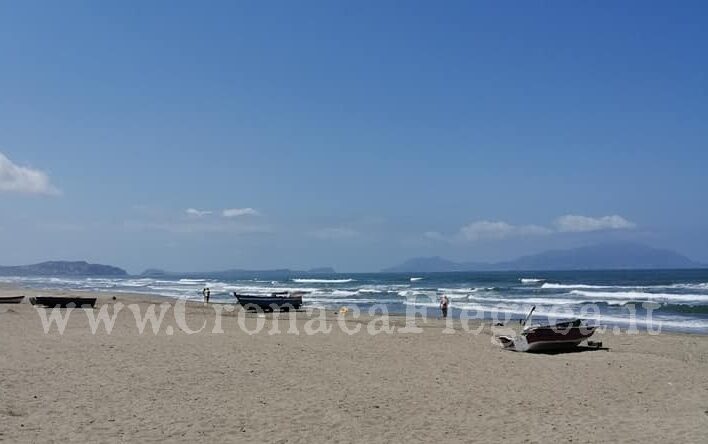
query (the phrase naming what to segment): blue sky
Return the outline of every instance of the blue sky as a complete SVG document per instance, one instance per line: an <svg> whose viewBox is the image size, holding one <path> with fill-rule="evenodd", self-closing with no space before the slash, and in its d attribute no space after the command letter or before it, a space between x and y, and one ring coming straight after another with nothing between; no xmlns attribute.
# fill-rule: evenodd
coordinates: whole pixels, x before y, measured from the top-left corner
<svg viewBox="0 0 708 444"><path fill-rule="evenodd" d="M50 259L84 259L123 266L136 273L149 266L178 270L331 266L348 271L376 270L412 256L439 255L458 260L500 260L549 249L624 238L675 250L708 263L708 208L706 204L708 145L708 7L702 2L392 2L388 1L254 2L74 2L0 2L0 264L18 264Z"/></svg>

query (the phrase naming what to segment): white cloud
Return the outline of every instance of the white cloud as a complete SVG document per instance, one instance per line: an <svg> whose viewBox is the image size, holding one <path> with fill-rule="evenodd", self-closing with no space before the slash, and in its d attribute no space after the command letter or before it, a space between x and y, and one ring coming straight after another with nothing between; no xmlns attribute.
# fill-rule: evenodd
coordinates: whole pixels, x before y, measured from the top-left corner
<svg viewBox="0 0 708 444"><path fill-rule="evenodd" d="M190 208L186 210L187 215L194 217L201 218L212 214L212 211L203 211L192 208Z"/></svg>
<svg viewBox="0 0 708 444"><path fill-rule="evenodd" d="M555 226L559 232L587 232L605 230L633 229L637 225L620 216L616 215L607 216L596 218L577 215L565 215L555 220Z"/></svg>
<svg viewBox="0 0 708 444"><path fill-rule="evenodd" d="M311 233L312 236L318 239L325 240L333 240L346 239L355 237L359 236L359 232L350 228L342 227L330 227L317 230Z"/></svg>
<svg viewBox="0 0 708 444"><path fill-rule="evenodd" d="M460 235L463 239L468 241L491 240L500 240L515 237L524 237L546 235L552 232L547 228L535 225L523 225L519 226L510 224L502 221L479 221L463 226L460 230Z"/></svg>
<svg viewBox="0 0 708 444"><path fill-rule="evenodd" d="M19 166L15 164L2 153L0 153L0 192L11 192L31 194L59 195L60 191L50 183L48 175L42 171L26 167Z"/></svg>
<svg viewBox="0 0 708 444"><path fill-rule="evenodd" d="M258 211L252 208L235 208L231 209L226 209L222 211L223 217L231 218L245 216L257 216L261 214Z"/></svg>

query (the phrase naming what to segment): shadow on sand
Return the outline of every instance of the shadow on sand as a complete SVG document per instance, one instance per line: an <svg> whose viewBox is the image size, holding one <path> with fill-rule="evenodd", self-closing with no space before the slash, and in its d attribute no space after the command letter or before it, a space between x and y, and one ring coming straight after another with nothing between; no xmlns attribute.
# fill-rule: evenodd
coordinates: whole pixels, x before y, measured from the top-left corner
<svg viewBox="0 0 708 444"><path fill-rule="evenodd" d="M552 350L530 351L526 353L540 355L549 355L568 354L588 352L599 351L608 351L611 349L608 347L582 346L578 346L569 348Z"/></svg>

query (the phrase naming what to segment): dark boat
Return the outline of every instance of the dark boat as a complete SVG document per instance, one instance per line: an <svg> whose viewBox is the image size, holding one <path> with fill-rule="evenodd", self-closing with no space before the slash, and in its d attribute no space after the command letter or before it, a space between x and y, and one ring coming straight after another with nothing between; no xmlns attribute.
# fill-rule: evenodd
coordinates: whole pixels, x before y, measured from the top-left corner
<svg viewBox="0 0 708 444"><path fill-rule="evenodd" d="M255 295L248 295L233 293L240 305L244 306L247 310L252 310L273 311L277 310L282 311L297 310L303 305L303 296L304 292L276 292L269 296Z"/></svg>
<svg viewBox="0 0 708 444"><path fill-rule="evenodd" d="M544 326L533 326L523 330L522 335L525 338L528 345L528 351L536 351L553 350L576 347L583 341L588 339L595 332L595 327L586 325L580 318L575 320Z"/></svg>
<svg viewBox="0 0 708 444"><path fill-rule="evenodd" d="M59 307L64 308L69 306L73 307L90 308L94 307L97 299L88 297L63 297L43 296L31 297L30 302L34 305L39 305L47 307Z"/></svg>
<svg viewBox="0 0 708 444"><path fill-rule="evenodd" d="M519 336L496 336L503 347L519 351L535 352L536 351L549 351L571 349L578 346L582 342L586 340L594 334L596 327L587 325L582 319L576 319L549 325L524 327ZM530 318L535 308L535 306L529 314L523 324L525 325Z"/></svg>
<svg viewBox="0 0 708 444"><path fill-rule="evenodd" d="M24 296L0 296L0 304L17 304L21 303L24 298Z"/></svg>

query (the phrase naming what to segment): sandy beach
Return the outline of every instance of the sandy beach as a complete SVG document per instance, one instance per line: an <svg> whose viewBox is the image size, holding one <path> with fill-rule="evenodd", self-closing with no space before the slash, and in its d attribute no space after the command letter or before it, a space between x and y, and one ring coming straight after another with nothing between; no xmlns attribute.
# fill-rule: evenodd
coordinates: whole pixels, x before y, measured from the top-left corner
<svg viewBox="0 0 708 444"><path fill-rule="evenodd" d="M493 343L489 324L478 334L469 333L457 320L452 331L437 319L418 320L419 333L406 332L404 318L390 318L391 333L369 334L372 318L327 313L325 318L298 313L291 324L288 317L227 312L199 303L186 303L182 324L176 320L174 300L137 295L100 294L95 310L73 309L62 335L54 324L46 334L41 310L26 303L0 306L0 441L13 442L475 442L702 442L708 434L708 336L678 334L598 335L608 350L546 355L505 352ZM143 315L152 306L158 315L162 302L170 302L156 335L148 322L140 335L134 312ZM92 334L91 316L118 312L111 334L100 324ZM0 295L34 295L36 291L4 286ZM307 330L322 328L323 323L332 328L330 333L305 334ZM204 325L202 332L187 335L186 330L197 330ZM273 323L278 323L280 332L274 334Z"/></svg>

